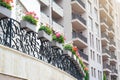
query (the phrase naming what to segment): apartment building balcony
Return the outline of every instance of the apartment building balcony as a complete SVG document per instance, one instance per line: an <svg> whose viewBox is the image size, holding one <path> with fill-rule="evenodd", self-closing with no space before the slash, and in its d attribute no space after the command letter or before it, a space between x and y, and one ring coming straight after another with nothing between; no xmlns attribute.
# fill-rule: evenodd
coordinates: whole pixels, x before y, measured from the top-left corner
<svg viewBox="0 0 120 80"><path fill-rule="evenodd" d="M50 5L50 1L48 0L39 0L41 3L41 5L49 6Z"/></svg>
<svg viewBox="0 0 120 80"><path fill-rule="evenodd" d="M86 29L86 20L83 18L81 18L83 17L77 14L73 13L72 14L72 26L75 30L82 31Z"/></svg>
<svg viewBox="0 0 120 80"><path fill-rule="evenodd" d="M108 27L107 22L106 20L101 20L100 22L101 28L101 32L107 31L105 30L108 29L109 25Z"/></svg>
<svg viewBox="0 0 120 80"><path fill-rule="evenodd" d="M59 49L54 48L51 46L51 42L40 39L38 39L38 33L33 31L29 32L25 29L21 28L22 27L19 22L11 18L4 18L0 19L0 31L1 29L0 36L0 59L1 66L5 66L0 68L2 69L1 73L9 73L9 75L14 75L16 76L25 78L25 80L28 80L28 78L31 80L35 80L44 79L48 80L53 78L56 79L53 74L56 74L58 78L64 80L65 78L69 80L82 80L85 74L77 62L73 59L64 54L62 49L57 50ZM28 75L28 72L33 72L31 73ZM63 79L61 76L62 74L64 77ZM46 70L48 70L50 71L46 72ZM6 61L3 63L1 62ZM12 72L16 71L15 72L15 73ZM47 72L49 74L46 74ZM25 73L23 74L20 73ZM28 76L26 76L27 74ZM32 76L34 77L31 77ZM41 77L42 76L44 77Z"/></svg>
<svg viewBox="0 0 120 80"><path fill-rule="evenodd" d="M108 36L111 38L113 38L115 33L114 34L114 29L111 27L109 27L108 32Z"/></svg>
<svg viewBox="0 0 120 80"><path fill-rule="evenodd" d="M50 20L49 15L48 17L45 13L41 12L41 21L42 23L46 23L49 24L50 22L49 23Z"/></svg>
<svg viewBox="0 0 120 80"><path fill-rule="evenodd" d="M108 49L104 48L102 49L102 53L103 59L105 59L110 58L110 54Z"/></svg>
<svg viewBox="0 0 120 80"><path fill-rule="evenodd" d="M79 49L83 49L83 48L87 47L87 38L80 33L74 32L72 32L73 42L73 44L77 46Z"/></svg>
<svg viewBox="0 0 120 80"><path fill-rule="evenodd" d="M72 10L73 10L78 13L84 13L85 11L85 2L84 4L82 0L71 0L71 4Z"/></svg>
<svg viewBox="0 0 120 80"><path fill-rule="evenodd" d="M57 31L61 33L64 33L64 29L63 26L54 21L52 22L53 26L54 27L52 27L54 31Z"/></svg>
<svg viewBox="0 0 120 80"><path fill-rule="evenodd" d="M111 76L118 76L118 70L115 68L111 68Z"/></svg>
<svg viewBox="0 0 120 80"><path fill-rule="evenodd" d="M114 40L108 40L110 41L109 45L109 49L112 51L114 51L116 49L116 45Z"/></svg>
<svg viewBox="0 0 120 80"><path fill-rule="evenodd" d="M106 72L110 73L111 72L110 65L107 63L103 63L103 71Z"/></svg>
<svg viewBox="0 0 120 80"><path fill-rule="evenodd" d="M82 57L83 62L87 64L88 64L88 55L83 52L79 50L77 51L79 52L81 59Z"/></svg>
<svg viewBox="0 0 120 80"><path fill-rule="evenodd" d="M116 57L114 52L111 52L111 56L110 54L111 58L110 56L110 62L114 64L117 62L117 57Z"/></svg>
<svg viewBox="0 0 120 80"><path fill-rule="evenodd" d="M108 12L108 9L106 5L104 8L104 5L100 5L100 19L103 20L103 19L107 20L107 24L109 25L113 24L113 19Z"/></svg>
<svg viewBox="0 0 120 80"><path fill-rule="evenodd" d="M108 35L105 33L101 33L101 38L102 46L107 46L108 42L109 44Z"/></svg>
<svg viewBox="0 0 120 80"><path fill-rule="evenodd" d="M59 18L63 17L63 8L54 1L53 0L52 9L52 14L55 18Z"/></svg>

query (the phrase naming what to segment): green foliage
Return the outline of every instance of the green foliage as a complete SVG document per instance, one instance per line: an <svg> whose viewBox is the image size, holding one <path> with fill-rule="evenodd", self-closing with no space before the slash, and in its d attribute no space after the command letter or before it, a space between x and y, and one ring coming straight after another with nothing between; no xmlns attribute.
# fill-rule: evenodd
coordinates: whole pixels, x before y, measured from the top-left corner
<svg viewBox="0 0 120 80"><path fill-rule="evenodd" d="M52 30L48 27L43 25L41 25L39 29L39 31L43 30L44 31L49 35L52 34Z"/></svg>
<svg viewBox="0 0 120 80"><path fill-rule="evenodd" d="M54 36L53 34L52 38L53 40L59 42L60 43L64 43L64 38L61 34L59 38L57 38L55 34Z"/></svg>
<svg viewBox="0 0 120 80"><path fill-rule="evenodd" d="M106 75L104 72L103 76L103 80L107 80Z"/></svg>
<svg viewBox="0 0 120 80"><path fill-rule="evenodd" d="M10 4L6 3L1 0L0 1L0 6L2 6L10 10L12 9L12 6Z"/></svg>
<svg viewBox="0 0 120 80"><path fill-rule="evenodd" d="M66 44L65 46L64 44L64 49L67 50L71 51L72 53L72 45L68 44Z"/></svg>
<svg viewBox="0 0 120 80"><path fill-rule="evenodd" d="M27 21L34 25L38 25L37 24L38 21L31 15L27 15L23 17L23 20Z"/></svg>

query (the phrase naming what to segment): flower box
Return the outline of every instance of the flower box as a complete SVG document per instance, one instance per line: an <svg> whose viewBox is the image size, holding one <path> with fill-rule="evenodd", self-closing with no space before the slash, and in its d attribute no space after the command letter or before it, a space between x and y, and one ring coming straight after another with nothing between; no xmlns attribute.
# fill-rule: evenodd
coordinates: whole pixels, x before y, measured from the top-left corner
<svg viewBox="0 0 120 80"><path fill-rule="evenodd" d="M51 44L52 47L58 49L63 49L63 48L62 44L55 41L52 41Z"/></svg>
<svg viewBox="0 0 120 80"><path fill-rule="evenodd" d="M0 18L5 17L11 17L11 10L7 9L6 7L0 6L0 14L3 14L1 15L0 16Z"/></svg>
<svg viewBox="0 0 120 80"><path fill-rule="evenodd" d="M38 39L46 40L47 41L51 41L52 39L52 35L48 35L46 32L42 31L38 31Z"/></svg>
<svg viewBox="0 0 120 80"><path fill-rule="evenodd" d="M71 58L73 56L72 52L68 50L64 50L63 53L69 55Z"/></svg>
<svg viewBox="0 0 120 80"><path fill-rule="evenodd" d="M26 31L31 32L36 32L36 25L34 25L30 23L27 21L21 20L20 23L21 24L21 28L22 28L26 29Z"/></svg>

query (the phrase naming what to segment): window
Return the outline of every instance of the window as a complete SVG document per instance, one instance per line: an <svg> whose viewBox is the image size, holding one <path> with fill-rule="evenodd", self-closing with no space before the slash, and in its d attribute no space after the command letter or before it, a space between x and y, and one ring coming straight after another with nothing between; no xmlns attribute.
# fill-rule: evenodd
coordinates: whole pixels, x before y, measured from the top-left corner
<svg viewBox="0 0 120 80"><path fill-rule="evenodd" d="M93 59L92 49L91 51L90 49L91 59Z"/></svg>
<svg viewBox="0 0 120 80"><path fill-rule="evenodd" d="M97 5L97 0L94 0L95 5Z"/></svg>
<svg viewBox="0 0 120 80"><path fill-rule="evenodd" d="M92 13L92 7L90 2L88 2L88 10L91 15Z"/></svg>
<svg viewBox="0 0 120 80"><path fill-rule="evenodd" d="M95 60L95 52L93 50L93 60Z"/></svg>
<svg viewBox="0 0 120 80"><path fill-rule="evenodd" d="M94 67L94 77L96 77L96 69Z"/></svg>
<svg viewBox="0 0 120 80"><path fill-rule="evenodd" d="M91 67L91 75L94 76L93 69L93 67Z"/></svg>
<svg viewBox="0 0 120 80"><path fill-rule="evenodd" d="M94 31L97 36L99 37L99 27L97 23L95 23L95 31Z"/></svg>
<svg viewBox="0 0 120 80"><path fill-rule="evenodd" d="M88 23L89 29L93 31L93 23L92 18L89 17L88 20L89 18Z"/></svg>
<svg viewBox="0 0 120 80"><path fill-rule="evenodd" d="M96 8L94 8L94 17L97 22L98 20L98 12Z"/></svg>

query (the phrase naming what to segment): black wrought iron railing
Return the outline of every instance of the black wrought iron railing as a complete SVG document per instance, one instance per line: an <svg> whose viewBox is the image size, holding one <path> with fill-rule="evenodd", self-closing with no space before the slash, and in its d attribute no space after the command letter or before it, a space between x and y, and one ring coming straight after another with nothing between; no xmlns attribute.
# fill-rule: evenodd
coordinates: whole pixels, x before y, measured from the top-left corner
<svg viewBox="0 0 120 80"><path fill-rule="evenodd" d="M85 26L86 24L86 20L79 15L74 13L72 13L72 19L77 19L81 21Z"/></svg>
<svg viewBox="0 0 120 80"><path fill-rule="evenodd" d="M88 55L79 50L79 53L81 57L84 57L82 58L88 61Z"/></svg>
<svg viewBox="0 0 120 80"><path fill-rule="evenodd" d="M82 35L81 33L77 33L73 31L72 33L72 37L75 38L77 37L84 41L86 44L87 42L87 38Z"/></svg>
<svg viewBox="0 0 120 80"><path fill-rule="evenodd" d="M19 22L13 19L9 18L4 18L0 19L0 44L4 45L5 46L9 47L22 52L28 55L35 57L40 60L42 60L56 67L57 67L62 70L70 74L79 80L82 80L84 75L82 72L81 68L79 66L75 60L70 57L66 56L68 55L63 54L63 51L61 49L57 49L50 46L50 42L42 40L37 38L38 34L34 32L28 32L24 29L20 28L21 26Z"/></svg>
<svg viewBox="0 0 120 80"><path fill-rule="evenodd" d="M84 4L82 0L71 0L74 1L78 1L80 4L81 5L85 8L85 2Z"/></svg>

